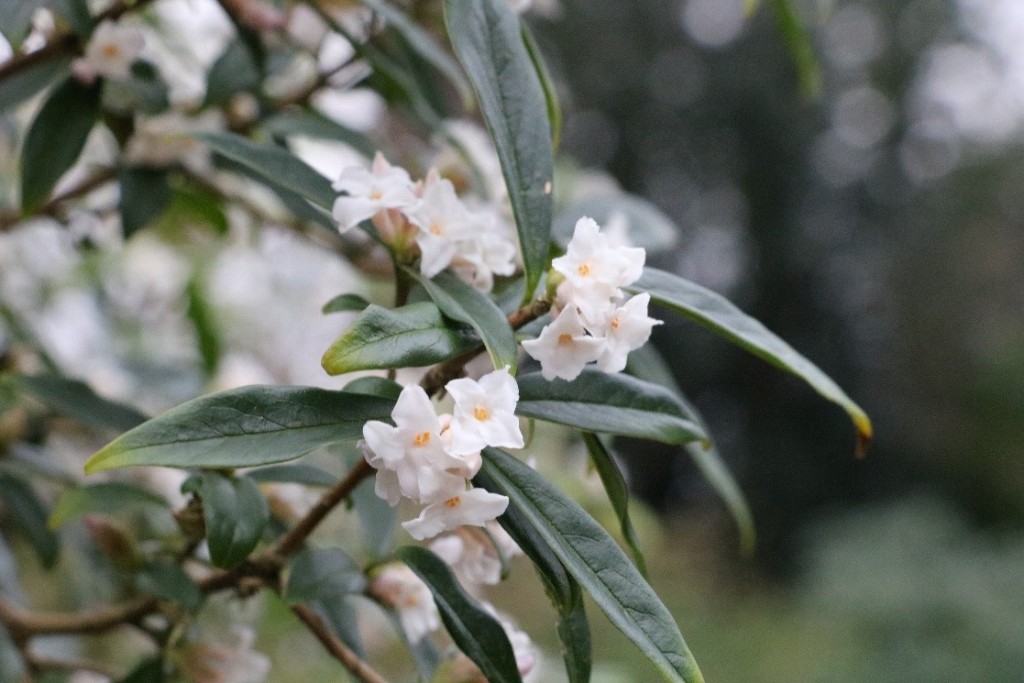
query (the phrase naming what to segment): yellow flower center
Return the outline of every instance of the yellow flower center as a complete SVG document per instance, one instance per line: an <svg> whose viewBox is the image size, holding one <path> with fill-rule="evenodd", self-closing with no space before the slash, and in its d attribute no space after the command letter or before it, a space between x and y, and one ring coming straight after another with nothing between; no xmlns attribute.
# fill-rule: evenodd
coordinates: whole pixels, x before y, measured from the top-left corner
<svg viewBox="0 0 1024 683"><path fill-rule="evenodd" d="M571 335L567 333L559 335L557 342L557 346L565 346L571 344L573 340Z"/></svg>
<svg viewBox="0 0 1024 683"><path fill-rule="evenodd" d="M612 320L610 324L610 329L615 330L619 329L619 328L621 324L619 319L616 315Z"/></svg>
<svg viewBox="0 0 1024 683"><path fill-rule="evenodd" d="M590 264L586 263L583 263L578 266L578 272L580 276L585 277L589 276L591 272Z"/></svg>
<svg viewBox="0 0 1024 683"><path fill-rule="evenodd" d="M383 193L380 189L375 189L370 193L369 198L373 201L380 201L383 197Z"/></svg>
<svg viewBox="0 0 1024 683"><path fill-rule="evenodd" d="M104 45L102 49L102 53L106 58L113 59L117 57L120 53L119 46L113 43L109 43Z"/></svg>
<svg viewBox="0 0 1024 683"><path fill-rule="evenodd" d="M443 228L440 224L436 222L432 222L429 229L430 233L436 236L441 236L444 232Z"/></svg>
<svg viewBox="0 0 1024 683"><path fill-rule="evenodd" d="M458 496L454 496L444 501L444 505L449 508L454 508L458 507L461 503L461 498Z"/></svg>
<svg viewBox="0 0 1024 683"><path fill-rule="evenodd" d="M474 417L479 421L483 421L487 420L490 416L489 411L485 407L481 406L476 406L473 411Z"/></svg>
<svg viewBox="0 0 1024 683"><path fill-rule="evenodd" d="M429 443L431 436L431 434L427 431L416 434L413 440L413 444L418 447L422 447Z"/></svg>

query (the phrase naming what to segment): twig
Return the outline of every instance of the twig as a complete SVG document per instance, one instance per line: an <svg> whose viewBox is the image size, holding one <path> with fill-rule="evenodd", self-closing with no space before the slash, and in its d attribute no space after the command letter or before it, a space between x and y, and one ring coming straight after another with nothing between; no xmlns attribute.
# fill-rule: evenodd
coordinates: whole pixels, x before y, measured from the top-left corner
<svg viewBox="0 0 1024 683"><path fill-rule="evenodd" d="M94 662L76 659L60 659L27 652L26 662L32 669L41 670L45 669L70 672L81 671L86 671L99 674L113 680L118 676L113 670Z"/></svg>
<svg viewBox="0 0 1024 683"><path fill-rule="evenodd" d="M116 177L117 171L113 168L101 168L85 178L76 185L58 195L51 198L30 215L55 215L62 203L86 194ZM0 232L8 231L14 227L23 220L29 217L16 212L10 212L0 217Z"/></svg>
<svg viewBox="0 0 1024 683"><path fill-rule="evenodd" d="M307 627L317 638L329 653L337 659L358 679L364 683L389 683L379 674L335 636L319 616L308 606L299 604L291 607L292 611Z"/></svg>
<svg viewBox="0 0 1024 683"><path fill-rule="evenodd" d="M86 612L74 613L59 613L29 612L11 603L0 595L0 622L4 623L14 643L23 643L33 636L59 634L86 634L104 631L122 624L133 623L155 610L158 602L155 598L141 598L121 605L98 608Z"/></svg>

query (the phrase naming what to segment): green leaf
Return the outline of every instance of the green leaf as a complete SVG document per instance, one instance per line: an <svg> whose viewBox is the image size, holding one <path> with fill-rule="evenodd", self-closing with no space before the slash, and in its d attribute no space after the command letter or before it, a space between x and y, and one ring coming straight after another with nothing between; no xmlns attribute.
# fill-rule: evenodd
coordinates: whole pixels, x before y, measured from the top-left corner
<svg viewBox="0 0 1024 683"><path fill-rule="evenodd" d="M426 62L430 64L446 77L456 87L465 107L472 105L472 92L458 64L436 41L433 36L411 20L406 14L383 0L360 0L361 4L369 8L379 15L408 42L409 46Z"/></svg>
<svg viewBox="0 0 1024 683"><path fill-rule="evenodd" d="M11 375L12 380L17 388L29 394L50 408L59 413L77 420L90 427L121 432L134 428L147 420L147 416L132 407L100 397L84 382L68 379L54 375Z"/></svg>
<svg viewBox="0 0 1024 683"><path fill-rule="evenodd" d="M421 302L392 310L371 304L355 319L349 327L328 349L323 356L322 365L330 376L360 370L427 366L453 358L476 348L480 342L468 329L458 329L445 322L440 311L433 303Z"/></svg>
<svg viewBox="0 0 1024 683"><path fill-rule="evenodd" d="M389 379L381 377L359 377L345 385L345 391L350 391L354 394L370 394L374 396L379 396L383 398L389 398L393 401L397 401L402 392L402 385Z"/></svg>
<svg viewBox="0 0 1024 683"><path fill-rule="evenodd" d="M6 38L14 50L18 49L31 30L31 22L34 12L45 5L44 0L22 0L18 2L6 2L0 3L0 34Z"/></svg>
<svg viewBox="0 0 1024 683"><path fill-rule="evenodd" d="M347 293L335 297L322 306L322 312L326 314L338 312L343 312L362 311L371 304L366 299L356 294Z"/></svg>
<svg viewBox="0 0 1024 683"><path fill-rule="evenodd" d="M132 65L130 76L126 79L106 80L104 84L103 102L104 107L128 114L142 113L149 114L158 114L165 111L170 107L168 87L157 68L151 62L139 60Z"/></svg>
<svg viewBox="0 0 1024 683"><path fill-rule="evenodd" d="M679 229L673 221L652 203L634 195L611 196L607 195L598 195L577 201L557 217L554 228L554 238L560 245L565 246L571 239L578 219L585 216L591 217L603 227L607 227L610 222L617 214L627 222L627 233L632 243L636 246L645 248L649 255L655 253L669 251L677 247L679 238Z"/></svg>
<svg viewBox="0 0 1024 683"><path fill-rule="evenodd" d="M157 657L156 658L146 659L138 665L124 678L119 681L119 683L164 683L165 679L163 662L161 658Z"/></svg>
<svg viewBox="0 0 1024 683"><path fill-rule="evenodd" d="M218 317L210 302L205 290L203 271L198 270L189 281L186 292L188 301L187 316L195 331L196 337L196 344L206 378L212 378L215 374L220 363L222 352L222 344Z"/></svg>
<svg viewBox="0 0 1024 683"><path fill-rule="evenodd" d="M611 453L595 434L583 433L583 439L618 519L623 537L629 547L635 563L641 574L647 577L647 568L638 537L630 519L628 510L629 498L629 491L623 476Z"/></svg>
<svg viewBox="0 0 1024 683"><path fill-rule="evenodd" d="M246 472L252 480L261 483L283 482L300 484L313 487L326 488L334 485L337 481L337 477L327 471L311 465L303 464L287 464L264 467Z"/></svg>
<svg viewBox="0 0 1024 683"><path fill-rule="evenodd" d="M311 167L282 147L253 141L232 133L199 133L194 136L204 142L215 152L245 167L256 177L278 188L294 193L327 211L331 211L337 194L331 187L330 182Z"/></svg>
<svg viewBox="0 0 1024 683"><path fill-rule="evenodd" d="M157 223L158 228L168 240L188 239L189 232L197 227L208 228L214 236L226 236L229 230L228 221L218 198L211 194L189 188L176 188L173 192L170 202Z"/></svg>
<svg viewBox="0 0 1024 683"><path fill-rule="evenodd" d="M177 564L165 561L157 561L145 567L134 576L134 585L138 590L163 600L179 604L186 612L195 612L201 607L205 599L203 592L187 573Z"/></svg>
<svg viewBox="0 0 1024 683"><path fill-rule="evenodd" d="M556 88L541 51L532 32L526 23L522 23L522 38L538 76L544 93L548 117L551 128L551 134L553 151L557 151L559 147L563 122L563 115Z"/></svg>
<svg viewBox="0 0 1024 683"><path fill-rule="evenodd" d="M302 136L344 143L366 157L373 157L377 148L376 144L366 136L335 121L312 109L303 109L276 114L260 123L261 127L270 134L278 137Z"/></svg>
<svg viewBox="0 0 1024 683"><path fill-rule="evenodd" d="M366 658L358 623L359 611L358 599L354 596L347 596L340 599L316 601L309 603L309 607L313 609L324 621L330 630L361 658Z"/></svg>
<svg viewBox="0 0 1024 683"><path fill-rule="evenodd" d="M238 92L251 91L257 88L260 82L260 70L257 58L249 46L241 38L236 38L225 49L211 67L207 79L207 86L203 108L224 105Z"/></svg>
<svg viewBox="0 0 1024 683"><path fill-rule="evenodd" d="M464 282L456 276L447 272L440 273L432 279L423 276L415 270L406 268L406 272L421 285L444 315L456 321L470 325L477 333L487 349L494 367L499 369L509 365L511 375L516 373L517 345L514 333L504 313L490 297Z"/></svg>
<svg viewBox="0 0 1024 683"><path fill-rule="evenodd" d="M50 528L55 529L72 520L88 514L98 513L105 514L118 513L128 508L137 507L152 507L170 511L170 505L164 498L150 491L128 484L117 482L107 482L85 485L67 490L58 500L49 518L48 524Z"/></svg>
<svg viewBox="0 0 1024 683"><path fill-rule="evenodd" d="M798 72L801 91L806 97L815 98L821 93L822 85L821 67L817 57L810 33L797 16L790 0L772 0L773 9L786 46L794 62Z"/></svg>
<svg viewBox="0 0 1024 683"><path fill-rule="evenodd" d="M90 35L95 25L87 0L46 0L44 4L48 6L61 17L76 35L84 37Z"/></svg>
<svg viewBox="0 0 1024 683"><path fill-rule="evenodd" d="M22 207L25 212L34 211L47 199L59 179L77 160L96 121L100 108L100 85L84 86L72 77L53 90L32 123L26 136L22 152Z"/></svg>
<svg viewBox="0 0 1024 683"><path fill-rule="evenodd" d="M134 465L155 465L184 468L203 467L248 467L290 460L326 444L360 438L365 421L389 419L394 402L380 397L304 387L255 385L198 398L180 405L126 433L92 456L85 464L86 473Z"/></svg>
<svg viewBox="0 0 1024 683"><path fill-rule="evenodd" d="M671 615L651 588L607 532L576 503L531 468L505 452L493 448L484 450L484 466L475 481L489 490L509 497L511 503L522 515L615 626L643 652L667 681L702 682L703 678Z"/></svg>
<svg viewBox="0 0 1024 683"><path fill-rule="evenodd" d="M3 502L3 506L12 521L17 525L45 568L51 568L57 562L59 551L59 538L46 524L47 511L29 483L19 477L0 471L0 498Z"/></svg>
<svg viewBox="0 0 1024 683"><path fill-rule="evenodd" d="M560 609L557 630L563 649L563 656L569 683L588 683L591 679L592 659L590 629L585 610L582 592L577 585L575 599L565 608Z"/></svg>
<svg viewBox="0 0 1024 683"><path fill-rule="evenodd" d="M713 443L694 443L683 445L704 477L720 497L736 523L739 531L741 552L746 556L752 555L756 542L756 531L752 513L741 489ZM693 418L706 432L711 433L700 413L686 398L674 379L672 370L650 343L631 353L626 367L629 374L644 380L660 384L673 392L688 409Z"/></svg>
<svg viewBox="0 0 1024 683"><path fill-rule="evenodd" d="M550 243L552 208L553 158L551 127L548 118L545 94L533 62L522 38L520 20L505 0L445 0L445 23L456 54L466 71L475 91L485 123L496 146L517 226L526 277L526 290L524 300L531 297L546 267Z"/></svg>
<svg viewBox="0 0 1024 683"><path fill-rule="evenodd" d="M560 379L546 381L539 372L518 377L520 397L516 412L520 415L562 424L584 430L634 437L675 444L708 439L703 429L693 422L677 397L663 387L621 374L607 374L595 369L587 368L571 383Z"/></svg>
<svg viewBox="0 0 1024 683"><path fill-rule="evenodd" d="M59 75L66 74L71 62L71 57L64 55L41 61L9 75L0 81L0 113L10 110L33 96L51 84Z"/></svg>
<svg viewBox="0 0 1024 683"><path fill-rule="evenodd" d="M648 292L653 300L697 322L771 364L804 380L822 396L844 408L851 418L858 433L857 451L860 456L865 453L872 437L871 421L861 408L830 378L811 362L766 328L760 322L744 313L725 298L701 286L670 273L646 267L640 280L627 288L633 292Z"/></svg>
<svg viewBox="0 0 1024 683"><path fill-rule="evenodd" d="M269 520L269 506L255 482L245 476L229 477L216 472L203 472L184 484L183 491L198 492L202 500L207 539L212 563L218 568L229 569L243 562L257 545Z"/></svg>
<svg viewBox="0 0 1024 683"><path fill-rule="evenodd" d="M119 207L122 219L122 228L124 236L128 238L143 228L160 215L171 201L172 195L166 170L140 167L126 167L119 172L120 194Z"/></svg>
<svg viewBox="0 0 1024 683"><path fill-rule="evenodd" d="M407 546L397 550L396 555L411 568L430 589L445 627L460 650L478 666L490 683L522 683L512 648L504 629L497 620L478 606L475 600L466 593L443 561L427 549L415 546Z"/></svg>
<svg viewBox="0 0 1024 683"><path fill-rule="evenodd" d="M305 602L333 602L350 595L363 593L367 586L366 578L362 570L343 550L336 548L322 548L318 549L307 549L298 554L292 563L283 598L289 604Z"/></svg>

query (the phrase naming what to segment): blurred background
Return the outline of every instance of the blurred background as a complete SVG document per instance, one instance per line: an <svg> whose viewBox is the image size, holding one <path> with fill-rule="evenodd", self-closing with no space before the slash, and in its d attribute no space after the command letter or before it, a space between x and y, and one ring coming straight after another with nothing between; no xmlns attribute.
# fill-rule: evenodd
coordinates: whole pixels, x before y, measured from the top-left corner
<svg viewBox="0 0 1024 683"><path fill-rule="evenodd" d="M618 444L633 488L654 585L673 611L709 682L1020 681L1024 665L1024 289L1024 4L1018 0L820 0L795 4L816 48L817 71L800 71L767 0L749 17L741 0L538 0L527 17L546 56L565 108L563 164L605 171L625 189L653 202L679 226L679 248L652 261L727 296L830 374L873 418L876 438L866 459L854 459L854 435L845 414L797 381L692 325L669 318L654 337L682 387L705 415L720 451L750 501L757 528L756 553L742 558L735 523L685 453L638 443ZM83 256L65 236L102 246L110 228L84 212L0 235L0 347L34 337L62 369L154 412L207 389L252 382L326 383L317 360L344 325L319 317L318 306L342 290L381 294L331 256L286 232L254 232L209 256L213 236L200 231L187 245L167 238L173 226ZM597 682L653 680L653 675L596 613ZM353 126L379 116L379 102L356 89L331 106ZM558 659L549 617L527 607L518 611L523 627ZM202 315L206 304L231 323L218 331L216 363L204 354ZM0 131L5 194L13 195L15 119ZM545 600L524 566L512 584L526 606ZM269 627L262 646L275 657L287 657L290 640L273 646ZM570 478L584 473L577 453L568 454ZM83 271L105 273L99 285Z"/></svg>

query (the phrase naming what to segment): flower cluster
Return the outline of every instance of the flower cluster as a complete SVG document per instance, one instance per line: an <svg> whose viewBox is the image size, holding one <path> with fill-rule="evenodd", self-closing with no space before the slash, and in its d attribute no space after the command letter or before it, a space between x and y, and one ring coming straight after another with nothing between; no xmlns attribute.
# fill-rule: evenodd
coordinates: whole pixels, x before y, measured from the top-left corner
<svg viewBox="0 0 1024 683"><path fill-rule="evenodd" d="M420 254L420 270L424 276L433 277L449 266L464 280L482 291L491 291L494 277L512 275L517 267L518 250L514 235L498 212L484 208L473 210L457 195L454 185L432 168L424 180L414 182L407 171L390 163L378 152L370 170L357 166L344 169L332 188L344 194L336 199L332 214L343 232L370 218L384 242L400 250L416 245Z"/></svg>
<svg viewBox="0 0 1024 683"><path fill-rule="evenodd" d="M488 445L522 449L524 442L514 410L518 400L518 386L506 367L492 372L477 381L465 378L450 381L445 388L455 403L453 413L438 415L424 390L416 385L404 388L392 413L395 426L379 421L369 421L363 428L366 461L377 470L375 492L394 507L404 497L424 506L419 516L401 525L417 540L423 540L463 525L479 526L501 515L508 505L507 497L471 487L468 482L480 469L482 462L480 450Z"/></svg>
<svg viewBox="0 0 1024 683"><path fill-rule="evenodd" d="M98 77L108 77L118 79L127 79L131 73L131 67L141 52L144 44L143 34L136 28L107 20L100 23L93 32L85 48L83 55L75 60L72 67L75 75L82 82L91 83Z"/></svg>
<svg viewBox="0 0 1024 683"><path fill-rule="evenodd" d="M552 261L552 267L563 279L557 286L555 304L552 309L553 321L544 328L537 339L522 342L524 350L541 363L544 379L561 378L567 380L575 379L588 363L595 362L600 370L610 373L620 372L625 367L628 353L646 343L654 326L662 322L647 316L650 295L643 293L627 299L620 288L635 282L641 276L646 255L644 248L615 247L593 219L585 217L578 221L565 255Z"/></svg>

